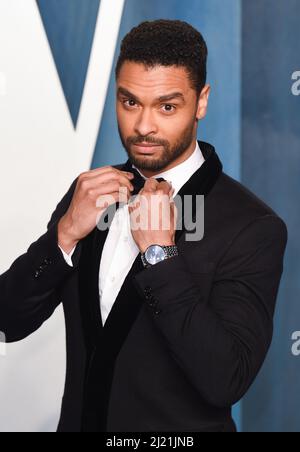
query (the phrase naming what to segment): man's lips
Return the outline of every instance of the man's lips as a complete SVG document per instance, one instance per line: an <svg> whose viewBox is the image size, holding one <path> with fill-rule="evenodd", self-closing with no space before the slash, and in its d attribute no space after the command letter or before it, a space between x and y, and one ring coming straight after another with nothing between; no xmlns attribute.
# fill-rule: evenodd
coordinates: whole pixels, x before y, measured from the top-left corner
<svg viewBox="0 0 300 452"><path fill-rule="evenodd" d="M139 153L148 154L152 154L156 152L157 148L162 147L159 145L147 144L143 144L137 144L133 146L138 150Z"/></svg>

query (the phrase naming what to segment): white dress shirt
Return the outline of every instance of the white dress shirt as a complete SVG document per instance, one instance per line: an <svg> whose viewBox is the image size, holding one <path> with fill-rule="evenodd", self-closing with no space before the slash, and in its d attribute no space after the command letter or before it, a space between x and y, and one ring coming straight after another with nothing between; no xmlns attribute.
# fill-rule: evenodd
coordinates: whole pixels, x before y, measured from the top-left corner
<svg viewBox="0 0 300 452"><path fill-rule="evenodd" d="M103 326L106 321L123 284L128 274L140 251L132 236L130 224L130 219L128 205L124 205L118 209L113 220L103 249L100 266L99 279L100 303ZM188 181L197 170L201 167L205 160L197 142L194 153L185 161L177 166L169 170L156 175L155 178L163 178L171 183L175 190L174 198L180 190ZM71 258L76 248L68 255L60 248L67 263L72 266L72 262ZM133 166L141 175L146 180L139 170Z"/></svg>

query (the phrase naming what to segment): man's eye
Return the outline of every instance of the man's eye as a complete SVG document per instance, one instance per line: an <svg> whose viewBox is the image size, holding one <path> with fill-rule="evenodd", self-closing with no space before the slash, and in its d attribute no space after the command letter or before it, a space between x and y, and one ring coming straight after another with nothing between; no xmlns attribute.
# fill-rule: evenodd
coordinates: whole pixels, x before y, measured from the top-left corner
<svg viewBox="0 0 300 452"><path fill-rule="evenodd" d="M176 109L177 108L173 105L169 104L164 104L163 107L164 107L166 112L171 113L175 111Z"/></svg>
<svg viewBox="0 0 300 452"><path fill-rule="evenodd" d="M134 107L136 104L137 103L133 100L127 100L123 101L123 104L130 107Z"/></svg>

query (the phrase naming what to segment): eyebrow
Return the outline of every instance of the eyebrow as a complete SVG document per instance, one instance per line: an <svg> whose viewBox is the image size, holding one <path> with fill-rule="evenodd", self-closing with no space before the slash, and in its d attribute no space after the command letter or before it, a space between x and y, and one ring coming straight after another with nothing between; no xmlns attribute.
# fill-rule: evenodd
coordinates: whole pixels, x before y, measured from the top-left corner
<svg viewBox="0 0 300 452"><path fill-rule="evenodd" d="M156 99L157 102L165 102L169 101L173 99L181 99L184 103L185 101L185 99L183 94L179 92L175 92L173 93L169 93L171 94L161 96ZM117 94L120 95L124 95L140 103L142 103L141 102L138 97L131 93L126 89L119 86Z"/></svg>

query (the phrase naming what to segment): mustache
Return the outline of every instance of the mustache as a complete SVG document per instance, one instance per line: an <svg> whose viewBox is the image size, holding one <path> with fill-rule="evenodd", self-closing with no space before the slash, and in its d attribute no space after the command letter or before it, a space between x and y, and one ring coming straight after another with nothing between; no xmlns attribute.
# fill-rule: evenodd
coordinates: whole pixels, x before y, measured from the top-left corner
<svg viewBox="0 0 300 452"><path fill-rule="evenodd" d="M132 145L147 144L157 145L162 146L168 146L168 142L167 142L163 140L156 140L152 138L148 137L138 137L134 138L129 138L127 139L127 143L129 146Z"/></svg>

